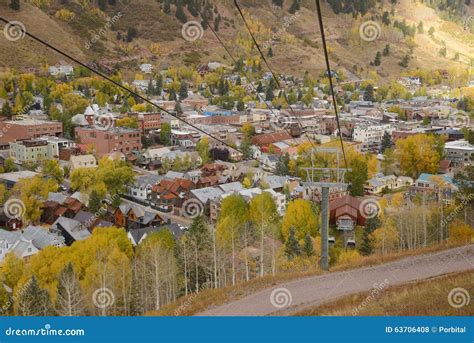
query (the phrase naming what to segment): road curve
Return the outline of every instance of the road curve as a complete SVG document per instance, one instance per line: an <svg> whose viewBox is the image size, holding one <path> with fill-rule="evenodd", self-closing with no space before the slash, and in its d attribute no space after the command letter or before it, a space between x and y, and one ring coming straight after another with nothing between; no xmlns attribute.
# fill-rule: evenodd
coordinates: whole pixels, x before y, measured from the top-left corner
<svg viewBox="0 0 474 343"><path fill-rule="evenodd" d="M383 283L392 286L437 276L448 273L464 271L474 269L474 244L428 254L409 257L399 260L379 265L305 278L277 285L247 296L243 298L205 311L197 314L199 316L249 316L286 315L327 302L332 301L342 296L358 293L371 290Z"/></svg>

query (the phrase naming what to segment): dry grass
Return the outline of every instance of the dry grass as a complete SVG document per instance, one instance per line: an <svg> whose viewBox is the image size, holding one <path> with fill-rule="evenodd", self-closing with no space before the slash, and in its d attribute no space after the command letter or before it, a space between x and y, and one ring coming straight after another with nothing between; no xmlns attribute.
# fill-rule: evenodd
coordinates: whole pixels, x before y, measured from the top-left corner
<svg viewBox="0 0 474 343"><path fill-rule="evenodd" d="M197 294L191 294L163 307L160 311L155 311L147 313L147 315L154 316L172 316L176 315L185 316L193 315L214 307L236 300L253 293L283 283L306 277L320 275L326 273L315 266L313 269L304 271L280 274L274 277L270 275L233 286L217 289L208 289ZM364 257L358 261L332 267L331 272L347 270L357 268L376 265L400 259L406 257L439 251L455 247L452 245L438 245L438 246L382 256L377 254L372 256Z"/></svg>
<svg viewBox="0 0 474 343"><path fill-rule="evenodd" d="M450 274L417 282L388 288L382 291L372 300L367 300L371 292L366 292L355 295L343 297L336 301L310 309L299 312L296 316L349 316L353 315L370 316L470 316L474 315L474 298L464 306L457 308L450 305L448 301L448 296L451 290L455 288L463 288L468 291L471 297L474 296L474 269L466 272ZM361 305L366 300L366 306ZM359 307L359 312L354 311Z"/></svg>

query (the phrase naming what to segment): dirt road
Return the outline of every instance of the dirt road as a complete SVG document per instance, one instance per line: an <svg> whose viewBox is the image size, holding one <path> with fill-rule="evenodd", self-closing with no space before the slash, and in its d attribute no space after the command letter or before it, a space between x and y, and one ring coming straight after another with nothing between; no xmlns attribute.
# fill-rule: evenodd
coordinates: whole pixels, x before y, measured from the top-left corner
<svg viewBox="0 0 474 343"><path fill-rule="evenodd" d="M311 277L280 284L274 287L263 290L233 302L213 308L198 314L200 316L253 316L276 315L287 315L303 309L331 301L343 296L371 290L375 288L382 289L387 287L432 277L448 273L457 272L474 269L474 243L466 246L429 254L410 257L385 264L369 267Z"/></svg>

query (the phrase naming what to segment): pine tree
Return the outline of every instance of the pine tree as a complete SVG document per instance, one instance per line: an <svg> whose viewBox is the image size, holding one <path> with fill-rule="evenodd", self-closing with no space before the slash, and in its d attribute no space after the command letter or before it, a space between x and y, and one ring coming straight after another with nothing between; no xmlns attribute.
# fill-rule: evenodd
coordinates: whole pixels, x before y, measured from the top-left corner
<svg viewBox="0 0 474 343"><path fill-rule="evenodd" d="M236 107L237 109L237 111L244 111L245 109L245 105L243 101L239 100L237 103Z"/></svg>
<svg viewBox="0 0 474 343"><path fill-rule="evenodd" d="M186 82L183 81L180 86L179 95L180 100L186 99L188 96L188 88Z"/></svg>
<svg viewBox="0 0 474 343"><path fill-rule="evenodd" d="M274 56L273 53L273 51L271 47L269 47L268 52L268 57L270 57L270 58Z"/></svg>
<svg viewBox="0 0 474 343"><path fill-rule="evenodd" d="M305 237L303 249L304 252L308 257L313 255L314 253L314 249L312 239L310 235L308 233Z"/></svg>
<svg viewBox="0 0 474 343"><path fill-rule="evenodd" d="M142 302L140 291L140 283L137 276L137 271L135 266L133 266L132 269L132 277L130 291L129 316L141 316L144 312L144 308Z"/></svg>
<svg viewBox="0 0 474 343"><path fill-rule="evenodd" d="M288 238L285 244L285 254L287 255L288 259L291 259L297 256L301 255L301 248L295 236L295 230L292 226L290 229Z"/></svg>
<svg viewBox="0 0 474 343"><path fill-rule="evenodd" d="M20 0L11 0L9 7L12 9L17 11L20 10Z"/></svg>
<svg viewBox="0 0 474 343"><path fill-rule="evenodd" d="M12 109L8 101L6 101L2 107L2 111L1 112L2 116L9 117L9 119L12 115L13 114Z"/></svg>
<svg viewBox="0 0 474 343"><path fill-rule="evenodd" d="M257 90L258 93L262 93L264 92L264 88L261 82L259 82L259 83L256 90Z"/></svg>
<svg viewBox="0 0 474 343"><path fill-rule="evenodd" d="M81 287L73 268L72 263L69 262L61 272L58 279L57 291L56 310L59 316L80 316L85 314L84 307L84 299Z"/></svg>
<svg viewBox="0 0 474 343"><path fill-rule="evenodd" d="M176 17L180 22L184 24L185 23L188 21L187 18L186 14L185 14L181 5L180 4L177 6L176 13Z"/></svg>
<svg viewBox="0 0 474 343"><path fill-rule="evenodd" d="M380 66L381 62L382 55L379 50L376 54L374 62L373 61L374 66Z"/></svg>
<svg viewBox="0 0 474 343"><path fill-rule="evenodd" d="M274 96L273 91L271 87L268 87L266 91L266 99L264 100L268 101L272 101L274 98Z"/></svg>
<svg viewBox="0 0 474 343"><path fill-rule="evenodd" d="M386 45L384 48L383 52L383 56L389 56L390 54L390 46L391 45L387 44Z"/></svg>
<svg viewBox="0 0 474 343"><path fill-rule="evenodd" d="M177 99L176 93L175 93L174 89L171 88L169 91L169 101L176 101Z"/></svg>
<svg viewBox="0 0 474 343"><path fill-rule="evenodd" d="M391 136L387 131L385 131L382 139L381 148L381 153L384 153L386 149L391 148L392 145Z"/></svg>
<svg viewBox="0 0 474 343"><path fill-rule="evenodd" d="M37 280L36 276L33 275L27 283L19 294L18 299L17 314L21 316L47 316L54 315L54 311L50 297L48 291L41 288Z"/></svg>
<svg viewBox="0 0 474 343"><path fill-rule="evenodd" d="M294 14L299 10L300 10L300 1L302 0L293 0L292 4L291 4L289 9L289 13Z"/></svg>
<svg viewBox="0 0 474 343"><path fill-rule="evenodd" d="M364 101L375 101L374 93L374 89L372 85L370 83L366 88L364 94Z"/></svg>
<svg viewBox="0 0 474 343"><path fill-rule="evenodd" d="M359 249L358 249L361 255L366 256L371 255L373 251L373 242L370 236L370 234L368 230L364 229L363 232L362 237L362 241L360 246Z"/></svg>

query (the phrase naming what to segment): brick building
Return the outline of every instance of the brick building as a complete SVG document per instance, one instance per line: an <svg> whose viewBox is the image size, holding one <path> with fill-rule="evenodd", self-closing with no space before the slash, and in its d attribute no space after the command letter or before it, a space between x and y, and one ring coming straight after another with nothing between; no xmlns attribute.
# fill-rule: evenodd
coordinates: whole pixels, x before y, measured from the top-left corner
<svg viewBox="0 0 474 343"><path fill-rule="evenodd" d="M81 144L89 145L93 146L98 156L101 157L106 154L117 152L120 152L126 155L127 157L131 156L133 151L141 151L142 147L141 138L141 133L138 129L115 128L107 130L94 128L80 127L76 127L75 131L76 137Z"/></svg>
<svg viewBox="0 0 474 343"><path fill-rule="evenodd" d="M128 113L128 116L132 118L136 118L138 123L138 127L143 135L150 132L150 131L159 129L161 126L161 113L139 113L136 112L132 113Z"/></svg>
<svg viewBox="0 0 474 343"><path fill-rule="evenodd" d="M9 143L19 140L35 139L44 136L55 136L57 137L62 136L63 130L62 123L53 121L35 120L27 120L13 121L0 121L0 149L4 150L9 148Z"/></svg>

